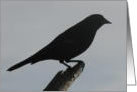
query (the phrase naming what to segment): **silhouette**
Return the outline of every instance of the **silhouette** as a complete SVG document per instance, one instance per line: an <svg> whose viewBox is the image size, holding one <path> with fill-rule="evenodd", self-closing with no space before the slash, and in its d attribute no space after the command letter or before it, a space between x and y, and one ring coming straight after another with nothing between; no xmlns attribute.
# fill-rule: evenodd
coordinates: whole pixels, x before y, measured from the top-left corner
<svg viewBox="0 0 137 92"><path fill-rule="evenodd" d="M107 24L111 24L111 22L110 22L101 15L99 14L95 14L87 17L85 19L71 27L64 32L57 36L52 42L30 57L9 68L8 71L11 71L21 67L25 65L31 63L29 64L34 64L40 61L52 59L54 60L58 60L59 62L63 64L69 68L72 68L66 63L73 62L79 62L76 60L70 60L73 58L79 55L85 51L91 44L94 38L97 31L102 25Z"/></svg>

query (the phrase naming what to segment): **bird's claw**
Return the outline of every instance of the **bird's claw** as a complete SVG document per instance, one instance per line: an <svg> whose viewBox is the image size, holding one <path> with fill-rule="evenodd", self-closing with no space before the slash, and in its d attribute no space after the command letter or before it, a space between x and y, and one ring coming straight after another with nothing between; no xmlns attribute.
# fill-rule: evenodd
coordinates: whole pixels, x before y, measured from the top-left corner
<svg viewBox="0 0 137 92"><path fill-rule="evenodd" d="M71 66L67 66L67 70L71 70L73 68Z"/></svg>

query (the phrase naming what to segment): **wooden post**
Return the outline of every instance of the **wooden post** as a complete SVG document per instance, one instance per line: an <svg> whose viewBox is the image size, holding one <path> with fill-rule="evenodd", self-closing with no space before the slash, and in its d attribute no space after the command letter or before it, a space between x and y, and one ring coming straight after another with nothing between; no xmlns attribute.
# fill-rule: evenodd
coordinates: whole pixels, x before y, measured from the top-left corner
<svg viewBox="0 0 137 92"><path fill-rule="evenodd" d="M62 70L58 72L55 76L50 82L48 85L43 91L67 91L68 89L75 80L79 77L83 70L85 65L84 62L80 61L81 62L78 62L75 66L70 69L66 69L65 71Z"/></svg>

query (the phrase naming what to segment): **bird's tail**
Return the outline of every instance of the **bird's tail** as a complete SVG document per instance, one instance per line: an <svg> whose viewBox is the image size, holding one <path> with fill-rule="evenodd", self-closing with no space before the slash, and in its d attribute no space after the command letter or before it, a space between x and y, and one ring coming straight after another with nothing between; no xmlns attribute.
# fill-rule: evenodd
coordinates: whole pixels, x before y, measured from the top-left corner
<svg viewBox="0 0 137 92"><path fill-rule="evenodd" d="M16 64L8 69L6 70L8 71L12 71L21 67L25 65L30 63L30 60L28 59L25 60Z"/></svg>

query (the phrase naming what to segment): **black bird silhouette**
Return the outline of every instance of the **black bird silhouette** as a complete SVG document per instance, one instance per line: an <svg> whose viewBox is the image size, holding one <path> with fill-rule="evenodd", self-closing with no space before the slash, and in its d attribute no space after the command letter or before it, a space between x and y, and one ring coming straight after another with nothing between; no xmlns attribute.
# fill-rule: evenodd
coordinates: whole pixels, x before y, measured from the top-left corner
<svg viewBox="0 0 137 92"><path fill-rule="evenodd" d="M91 44L94 38L97 31L102 25L107 24L111 24L111 22L110 22L101 15L99 14L94 14L85 18L85 19L71 27L64 32L59 35L49 44L45 47L43 48L35 54L19 63L9 68L8 71L11 71L21 67L25 65L30 63L31 64L37 63L37 62L50 59L58 60L61 63L70 68L70 66L66 63L71 62L78 62L75 60L70 60L73 58L79 55L85 51Z"/></svg>

